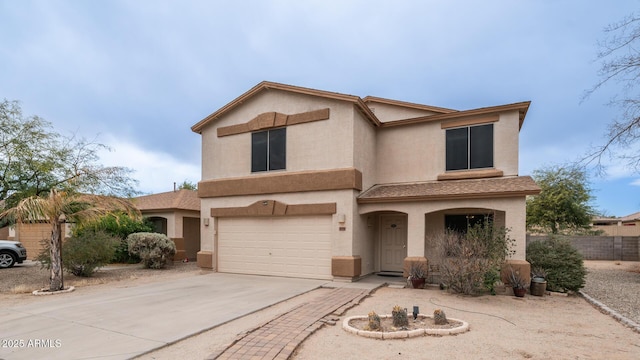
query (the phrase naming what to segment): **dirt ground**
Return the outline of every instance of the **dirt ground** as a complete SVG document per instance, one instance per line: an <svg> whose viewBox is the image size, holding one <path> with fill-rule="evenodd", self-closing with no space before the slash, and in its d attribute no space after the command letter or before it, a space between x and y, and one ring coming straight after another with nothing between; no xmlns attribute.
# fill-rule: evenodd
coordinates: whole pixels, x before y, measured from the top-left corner
<svg viewBox="0 0 640 360"><path fill-rule="evenodd" d="M516 298L508 295L469 297L456 295L440 290L397 289L385 287L379 289L357 306L347 311L340 319L353 315L365 315L373 310L380 314L390 313L395 304L410 309L417 304L422 314L432 314L435 309L443 309L448 317L466 320L470 325L470 331L456 336L427 336L398 340L381 340L359 337L343 330L340 322L334 326L325 326L307 338L294 354L294 359L451 359L640 359L640 335L592 306L579 296L553 296ZM140 357L142 359L203 359L232 342L238 334L245 332L312 299L323 296L328 290L318 289L194 336ZM139 269L131 266L106 270L95 281L77 284L84 291L100 291L111 286L133 286L142 283L197 274L201 271L190 262L162 272ZM47 301L25 293L14 293L5 290L0 295L0 305L5 306L26 301ZM639 267L640 263L588 262L584 263L587 268L628 270ZM9 280L9 268L1 272L3 280Z"/></svg>
<svg viewBox="0 0 640 360"><path fill-rule="evenodd" d="M519 359L640 359L640 335L599 311L579 296L554 296L517 298L506 295L472 297L455 295L438 290L394 289L386 287L378 290L360 304L343 315L341 319L354 315L365 315L373 310L380 314L390 313L395 304L410 309L415 305L419 306L421 313L432 314L435 309L443 309L449 317L464 320L470 323L470 331L460 335L439 337L427 336L397 340L381 340L359 337L343 330L341 322L334 326L325 326L306 339L293 356L295 360L331 359ZM237 334L257 326L274 317L315 296L322 296L322 288L251 315L247 316L141 357L145 359L191 358L203 359L232 341ZM615 269L637 267L639 263L585 262L585 266L608 267Z"/></svg>

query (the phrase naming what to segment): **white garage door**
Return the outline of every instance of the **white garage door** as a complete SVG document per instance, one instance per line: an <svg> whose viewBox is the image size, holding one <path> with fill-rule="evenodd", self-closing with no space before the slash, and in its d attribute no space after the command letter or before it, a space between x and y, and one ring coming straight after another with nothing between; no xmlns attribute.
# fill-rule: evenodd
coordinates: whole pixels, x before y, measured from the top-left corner
<svg viewBox="0 0 640 360"><path fill-rule="evenodd" d="M266 275L322 279L331 279L331 216L300 216L298 217L284 217L220 218L218 224L218 272Z"/></svg>

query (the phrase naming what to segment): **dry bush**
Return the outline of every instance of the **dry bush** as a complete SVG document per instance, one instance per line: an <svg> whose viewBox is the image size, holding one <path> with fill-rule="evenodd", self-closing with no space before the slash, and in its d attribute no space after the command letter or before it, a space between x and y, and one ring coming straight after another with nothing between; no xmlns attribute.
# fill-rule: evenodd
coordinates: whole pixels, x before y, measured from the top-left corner
<svg viewBox="0 0 640 360"><path fill-rule="evenodd" d="M440 256L442 260L441 275L443 284L454 292L470 295L475 295L487 291L494 293L493 287L499 276L500 267L507 257L513 254L512 248L514 240L508 237L505 227L497 228L487 221L487 223L474 226L469 228L465 235L454 231L448 230L435 236L434 240L437 245L437 249L442 252Z"/></svg>

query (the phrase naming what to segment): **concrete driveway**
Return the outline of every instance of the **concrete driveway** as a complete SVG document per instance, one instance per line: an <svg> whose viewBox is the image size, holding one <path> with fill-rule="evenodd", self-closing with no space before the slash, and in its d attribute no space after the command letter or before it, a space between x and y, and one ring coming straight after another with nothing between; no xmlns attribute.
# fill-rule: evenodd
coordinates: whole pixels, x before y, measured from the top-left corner
<svg viewBox="0 0 640 360"><path fill-rule="evenodd" d="M319 287L327 281L212 273L202 275L131 287L111 288L82 294L82 288L72 293L49 296L46 301L0 308L0 359L127 359L165 345Z"/></svg>

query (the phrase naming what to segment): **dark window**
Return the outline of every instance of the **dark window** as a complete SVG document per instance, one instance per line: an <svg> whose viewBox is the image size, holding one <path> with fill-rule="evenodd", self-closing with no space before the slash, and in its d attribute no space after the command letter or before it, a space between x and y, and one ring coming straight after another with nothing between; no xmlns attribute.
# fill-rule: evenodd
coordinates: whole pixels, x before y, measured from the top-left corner
<svg viewBox="0 0 640 360"><path fill-rule="evenodd" d="M485 168L493 167L493 124L451 129L446 130L446 171Z"/></svg>
<svg viewBox="0 0 640 360"><path fill-rule="evenodd" d="M491 223L493 219L492 215L488 214L468 214L464 215L445 215L445 228L462 234L466 234L469 228L473 227L478 225L483 226L488 223Z"/></svg>
<svg viewBox="0 0 640 360"><path fill-rule="evenodd" d="M277 129L252 133L252 160L251 171L256 172L285 169L286 165L286 128Z"/></svg>

